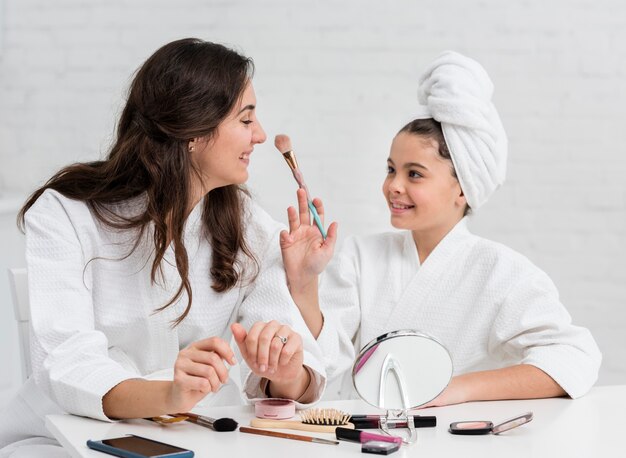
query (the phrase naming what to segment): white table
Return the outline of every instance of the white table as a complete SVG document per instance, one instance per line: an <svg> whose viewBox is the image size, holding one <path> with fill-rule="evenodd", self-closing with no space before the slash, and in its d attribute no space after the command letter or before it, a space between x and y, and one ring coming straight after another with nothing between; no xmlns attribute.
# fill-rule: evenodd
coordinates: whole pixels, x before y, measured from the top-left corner
<svg viewBox="0 0 626 458"><path fill-rule="evenodd" d="M436 415L438 424L435 428L419 428L417 444L402 447L393 457L508 457L626 457L626 385L595 387L583 398L573 401L565 398L519 401L478 402L420 410L421 415ZM342 442L338 445L325 445L233 432L217 432L186 422L162 426L143 420L133 420L115 423L109 423L68 415L49 415L46 420L47 427L67 450L75 457L103 458L107 455L88 449L85 444L88 439L100 440L132 433L191 449L197 458L236 457L246 456L280 458L292 457L303 458L330 458L336 456L361 456L360 443ZM450 435L447 430L450 422L465 420L489 420L496 423L527 411L534 411L534 419L530 423L501 435L469 436ZM234 418L241 425L247 425L254 415L252 406L216 407L196 411L215 418L224 417ZM334 407L353 414L376 413L376 409L360 401L334 401L322 403L316 407ZM333 435L284 430L288 432L331 438Z"/></svg>

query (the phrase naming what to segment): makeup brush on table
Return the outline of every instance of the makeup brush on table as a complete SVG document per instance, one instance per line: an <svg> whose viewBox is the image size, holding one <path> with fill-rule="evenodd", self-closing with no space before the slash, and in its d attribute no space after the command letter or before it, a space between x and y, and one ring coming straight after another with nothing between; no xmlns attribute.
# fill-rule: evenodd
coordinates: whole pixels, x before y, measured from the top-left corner
<svg viewBox="0 0 626 458"><path fill-rule="evenodd" d="M295 154L292 149L289 136L282 134L275 136L275 146L283 156L290 168L294 177L300 188L304 189L306 194L307 202L310 211L313 216L314 220L324 239L326 239L327 234L324 228L320 217L313 203L302 173L298 165Z"/></svg>
<svg viewBox="0 0 626 458"><path fill-rule="evenodd" d="M303 441L315 443L334 445L338 445L340 443L338 441L330 440L311 436L299 435L261 429L254 428L250 428L242 426L238 429L242 432L245 433L268 436L287 439Z"/></svg>
<svg viewBox="0 0 626 458"><path fill-rule="evenodd" d="M187 420L194 423L214 430L220 432L233 431L237 428L238 424L236 421L230 418L220 418L216 419L209 417L192 413L189 412L185 413L179 413L175 416L181 416L188 417Z"/></svg>

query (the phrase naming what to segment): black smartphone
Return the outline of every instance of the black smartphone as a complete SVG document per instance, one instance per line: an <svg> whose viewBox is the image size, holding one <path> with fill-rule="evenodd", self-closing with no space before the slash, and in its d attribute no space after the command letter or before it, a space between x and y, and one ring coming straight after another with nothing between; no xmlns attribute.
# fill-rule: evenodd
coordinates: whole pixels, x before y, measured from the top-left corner
<svg viewBox="0 0 626 458"><path fill-rule="evenodd" d="M90 448L112 455L125 458L190 458L194 456L194 452L189 450L135 435L129 435L127 436L96 441L88 440L86 445Z"/></svg>

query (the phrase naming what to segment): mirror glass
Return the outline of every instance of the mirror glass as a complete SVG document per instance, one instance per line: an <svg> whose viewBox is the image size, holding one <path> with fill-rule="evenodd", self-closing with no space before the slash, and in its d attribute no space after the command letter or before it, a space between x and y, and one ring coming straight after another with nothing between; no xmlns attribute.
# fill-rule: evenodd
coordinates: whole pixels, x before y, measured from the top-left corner
<svg viewBox="0 0 626 458"><path fill-rule="evenodd" d="M429 402L440 394L448 384L453 372L452 358L446 348L434 338L414 330L400 330L382 335L364 346L358 355L353 366L352 374L354 387L361 398L370 405L389 410L406 410L418 407Z"/></svg>

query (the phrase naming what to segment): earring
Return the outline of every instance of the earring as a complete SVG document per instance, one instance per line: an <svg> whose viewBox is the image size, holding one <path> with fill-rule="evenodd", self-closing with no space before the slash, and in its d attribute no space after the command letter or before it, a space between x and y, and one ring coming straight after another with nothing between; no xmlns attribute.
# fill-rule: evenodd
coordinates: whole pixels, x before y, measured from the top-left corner
<svg viewBox="0 0 626 458"><path fill-rule="evenodd" d="M191 154L194 150L194 147L195 146L191 145L188 147L188 150Z"/></svg>

